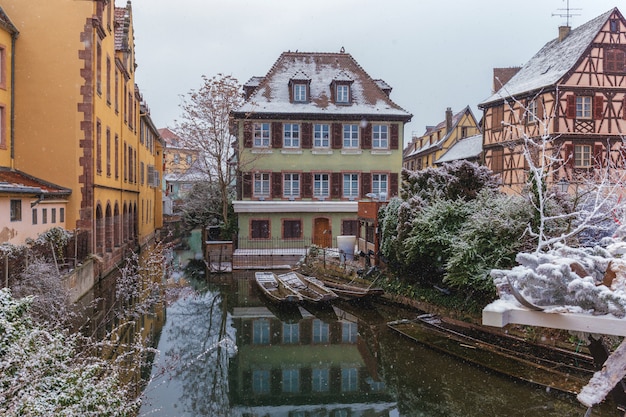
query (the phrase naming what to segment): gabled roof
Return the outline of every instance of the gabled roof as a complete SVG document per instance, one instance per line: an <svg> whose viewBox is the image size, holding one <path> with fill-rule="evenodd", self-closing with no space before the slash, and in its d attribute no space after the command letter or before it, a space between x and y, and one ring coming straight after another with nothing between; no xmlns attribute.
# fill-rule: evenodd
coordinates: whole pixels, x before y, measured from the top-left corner
<svg viewBox="0 0 626 417"><path fill-rule="evenodd" d="M252 77L243 88L253 89L244 104L233 113L237 115L246 114L275 114L279 113L320 115L319 114L344 116L348 115L363 116L385 117L408 122L412 115L393 102L385 91L381 90L381 82L373 80L348 53L321 53L283 52L264 78ZM303 73L310 78L310 100L305 103L291 103L288 87L290 80L301 78ZM333 82L351 82L352 103L348 105L335 104L331 99L331 84Z"/></svg>
<svg viewBox="0 0 626 417"><path fill-rule="evenodd" d="M433 149L439 149L442 145L449 137L465 114L467 113L475 120L476 120L469 106L466 106L465 108L452 116L452 122L450 131L441 136L439 140L433 143L429 143L425 144L421 147L417 147L407 155L408 157L417 155ZM422 138L440 130L445 130L446 126L446 119L434 126L428 126Z"/></svg>
<svg viewBox="0 0 626 417"><path fill-rule="evenodd" d="M492 102L499 101L506 97L539 90L557 84L577 63L612 14L620 10L614 8L573 30L561 42L557 37L549 42L523 66L521 70L494 94L481 103L481 107Z"/></svg>
<svg viewBox="0 0 626 417"><path fill-rule="evenodd" d="M455 144L441 157L434 162L438 164L450 162L458 160L470 160L475 159L482 153L482 133L477 135L471 136L460 140Z"/></svg>
<svg viewBox="0 0 626 417"><path fill-rule="evenodd" d="M0 167L0 192L5 193L29 194L36 195L53 196L61 198L65 198L71 194L71 190L37 178L20 171L11 169L7 167Z"/></svg>

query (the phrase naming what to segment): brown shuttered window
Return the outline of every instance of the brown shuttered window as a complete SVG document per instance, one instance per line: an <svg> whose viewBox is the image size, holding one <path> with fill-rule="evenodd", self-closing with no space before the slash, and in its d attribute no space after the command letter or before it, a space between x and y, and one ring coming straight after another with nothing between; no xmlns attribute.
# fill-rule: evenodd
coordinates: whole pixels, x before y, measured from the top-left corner
<svg viewBox="0 0 626 417"><path fill-rule="evenodd" d="M343 135L342 124L338 123L333 123L332 126L332 130L331 137L332 135L331 144L331 148L334 149L342 149L343 137Z"/></svg>
<svg viewBox="0 0 626 417"><path fill-rule="evenodd" d="M337 172L333 172L331 175L331 182L330 186L331 194L331 198L336 199L337 199L341 198L342 192L342 174Z"/></svg>
<svg viewBox="0 0 626 417"><path fill-rule="evenodd" d="M276 148L277 149L282 148L283 132L282 127L282 123L278 122L273 122L272 121L271 126L272 148Z"/></svg>
<svg viewBox="0 0 626 417"><path fill-rule="evenodd" d="M282 196L282 173L280 172L273 172L271 176L271 183L270 185L272 198L281 198Z"/></svg>
<svg viewBox="0 0 626 417"><path fill-rule="evenodd" d="M302 176L302 184L301 193L303 198L312 198L313 191L312 184L312 174L310 173L303 173Z"/></svg>
<svg viewBox="0 0 626 417"><path fill-rule="evenodd" d="M398 195L399 177L398 173L391 173L390 176L390 182L389 189L390 193L389 197L394 197Z"/></svg>
<svg viewBox="0 0 626 417"><path fill-rule="evenodd" d="M250 122L245 122L244 125L244 148L252 148L253 144L253 124Z"/></svg>
<svg viewBox="0 0 626 417"><path fill-rule="evenodd" d="M252 174L250 173L245 173L243 174L242 189L243 197L246 198L251 198L252 196Z"/></svg>
<svg viewBox="0 0 626 417"><path fill-rule="evenodd" d="M362 173L361 176L361 195L364 196L372 191L371 188L371 173Z"/></svg>
<svg viewBox="0 0 626 417"><path fill-rule="evenodd" d="M596 120L601 120L603 117L604 97L602 96L595 96L593 102L593 119Z"/></svg>
<svg viewBox="0 0 626 417"><path fill-rule="evenodd" d="M313 144L312 133L312 124L310 123L302 123L301 128L302 129L301 136L301 145L303 149L311 149Z"/></svg>
<svg viewBox="0 0 626 417"><path fill-rule="evenodd" d="M399 129L398 125L394 123L390 125L390 149L395 150L399 149Z"/></svg>
<svg viewBox="0 0 626 417"><path fill-rule="evenodd" d="M362 149L371 149L372 147L372 127L370 123L367 123L367 127L361 128L360 136L361 134L361 145Z"/></svg>
<svg viewBox="0 0 626 417"><path fill-rule="evenodd" d="M571 119L575 119L576 117L576 96L572 94L572 95L567 96L566 101L566 117Z"/></svg>

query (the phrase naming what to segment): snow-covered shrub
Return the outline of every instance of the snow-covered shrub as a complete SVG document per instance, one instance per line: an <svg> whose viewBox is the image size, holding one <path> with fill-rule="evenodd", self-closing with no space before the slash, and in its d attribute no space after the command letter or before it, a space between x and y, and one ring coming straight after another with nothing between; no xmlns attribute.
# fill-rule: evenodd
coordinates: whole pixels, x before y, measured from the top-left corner
<svg viewBox="0 0 626 417"><path fill-rule="evenodd" d="M78 347L81 343L80 336L55 329L47 330L33 323L29 315L32 298L14 299L8 289L0 289L0 400L3 415L32 417L57 416L73 417L94 416L135 416L139 403L134 399L134 395L120 380L118 369L114 364L91 355L81 353Z"/></svg>
<svg viewBox="0 0 626 417"><path fill-rule="evenodd" d="M612 314L618 317L626 317L626 260L617 258L608 250L602 247L586 248L573 248L563 245L557 245L554 249L544 253L519 253L516 259L519 265L509 270L500 270L494 269L491 273L501 299L514 299L516 290L528 303L550 311L586 312L596 314Z"/></svg>
<svg viewBox="0 0 626 417"><path fill-rule="evenodd" d="M518 252L528 249L531 243L529 238L523 234L532 215L531 207L523 198L515 196L495 195L490 192L481 192L472 205L473 211L466 220L455 239L451 242L450 256L447 262L444 282L451 286L477 292L491 299L495 294L495 289L490 274L491 268L507 268L515 265L515 257Z"/></svg>
<svg viewBox="0 0 626 417"><path fill-rule="evenodd" d="M388 264L395 266L401 266L400 245L400 241L398 238L398 227L400 208L402 204L402 200L398 198L392 198L387 205L381 208L378 214L380 222L380 228L381 242L380 249L382 254L387 260Z"/></svg>

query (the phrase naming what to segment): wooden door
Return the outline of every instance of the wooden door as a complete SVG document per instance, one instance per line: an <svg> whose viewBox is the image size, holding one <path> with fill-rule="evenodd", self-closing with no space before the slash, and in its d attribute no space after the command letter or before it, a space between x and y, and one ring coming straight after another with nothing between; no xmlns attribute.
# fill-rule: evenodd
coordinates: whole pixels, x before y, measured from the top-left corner
<svg viewBox="0 0 626 417"><path fill-rule="evenodd" d="M332 232L331 228L330 219L326 218L315 218L313 228L313 244L325 248L331 246L332 242Z"/></svg>

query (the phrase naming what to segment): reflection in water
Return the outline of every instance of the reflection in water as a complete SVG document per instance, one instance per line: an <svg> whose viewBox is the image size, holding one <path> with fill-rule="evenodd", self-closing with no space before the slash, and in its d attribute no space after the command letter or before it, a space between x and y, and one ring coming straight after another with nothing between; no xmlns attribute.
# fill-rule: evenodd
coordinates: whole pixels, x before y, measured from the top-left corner
<svg viewBox="0 0 626 417"><path fill-rule="evenodd" d="M168 308L166 321L158 347L161 353L153 367L153 379L146 391L146 402L140 414L154 416L326 417L471 416L543 417L582 416L584 411L573 396L562 395L493 374L405 339L387 330L386 321L391 319L378 312L375 306L338 302L329 309L303 308L281 309L270 303L255 289L252 271L209 277L210 283L192 290L188 286ZM618 416L611 406L593 412L593 416Z"/></svg>

